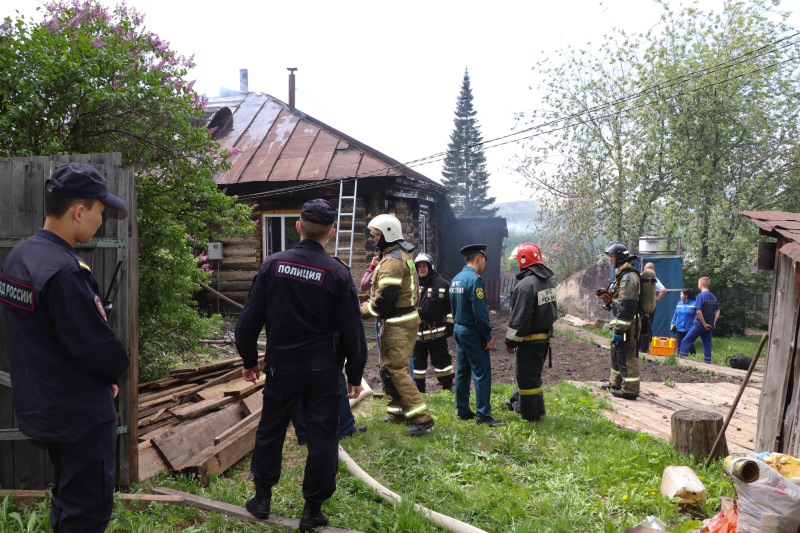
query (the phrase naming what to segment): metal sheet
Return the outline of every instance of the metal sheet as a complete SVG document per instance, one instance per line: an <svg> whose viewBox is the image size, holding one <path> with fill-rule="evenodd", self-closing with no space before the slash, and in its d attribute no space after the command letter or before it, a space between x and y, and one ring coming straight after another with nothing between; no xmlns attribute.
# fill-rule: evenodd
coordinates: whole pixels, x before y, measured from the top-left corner
<svg viewBox="0 0 800 533"><path fill-rule="evenodd" d="M266 102L266 98L253 95L248 95L240 108L234 113L233 122L231 129L220 142L223 148L237 147L239 140L247 130L255 117ZM214 178L218 184L225 184L236 183L240 174L249 158L244 153L228 158L233 167L226 171L216 174Z"/></svg>
<svg viewBox="0 0 800 533"><path fill-rule="evenodd" d="M789 257L795 261L800 262L800 245L796 242L791 242L786 244L780 248L780 253L785 255Z"/></svg>
<svg viewBox="0 0 800 533"><path fill-rule="evenodd" d="M240 182L263 181L269 180L275 165L298 123L301 118L287 110L282 110L251 160L249 165L243 173Z"/></svg>
<svg viewBox="0 0 800 533"><path fill-rule="evenodd" d="M356 175L363 153L353 149L347 150L337 150L334 155L332 161L329 166L327 176L330 179L337 179Z"/></svg>
<svg viewBox="0 0 800 533"><path fill-rule="evenodd" d="M231 183L240 181L243 173L251 163L253 156L261 145L282 110L281 107L272 102L269 102L261 108L237 143L235 148L242 151L239 155L232 159L232 166L227 175L234 177Z"/></svg>

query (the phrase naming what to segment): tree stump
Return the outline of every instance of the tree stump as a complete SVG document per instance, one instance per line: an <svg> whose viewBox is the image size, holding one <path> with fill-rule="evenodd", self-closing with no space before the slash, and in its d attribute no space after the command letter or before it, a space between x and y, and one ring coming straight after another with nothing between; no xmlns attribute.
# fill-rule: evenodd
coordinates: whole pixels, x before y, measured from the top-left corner
<svg viewBox="0 0 800 533"><path fill-rule="evenodd" d="M718 412L688 409L674 412L671 418L671 440L676 446L677 451L685 455L692 455L697 462L705 461L722 428L723 422L723 416ZM724 457L728 455L727 443L723 435L714 457Z"/></svg>

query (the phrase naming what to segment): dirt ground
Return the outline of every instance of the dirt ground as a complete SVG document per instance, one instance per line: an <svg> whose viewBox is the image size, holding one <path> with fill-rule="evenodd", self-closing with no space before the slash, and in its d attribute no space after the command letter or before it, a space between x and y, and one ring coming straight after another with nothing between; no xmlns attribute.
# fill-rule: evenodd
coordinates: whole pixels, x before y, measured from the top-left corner
<svg viewBox="0 0 800 533"><path fill-rule="evenodd" d="M555 340L552 347L552 368L545 364L543 379L545 385L557 383L562 380L607 382L609 377L610 362L608 350L580 341L573 340L556 331ZM505 310L489 311L496 348L491 354L492 383L515 384L514 356L507 353L503 341L507 327L509 312ZM657 363L641 360L640 367L642 380L646 382L661 382L668 380L681 383L734 381L730 378L717 375L708 375L703 372L683 367L661 365ZM383 390L379 375L379 355L373 339L364 375L367 382L374 390ZM426 378L426 392L435 393L441 390L429 363ZM449 337L448 342L454 365L456 365L456 347L453 339ZM374 325L369 321L365 323L368 338L374 338ZM647 355L648 360L655 357Z"/></svg>

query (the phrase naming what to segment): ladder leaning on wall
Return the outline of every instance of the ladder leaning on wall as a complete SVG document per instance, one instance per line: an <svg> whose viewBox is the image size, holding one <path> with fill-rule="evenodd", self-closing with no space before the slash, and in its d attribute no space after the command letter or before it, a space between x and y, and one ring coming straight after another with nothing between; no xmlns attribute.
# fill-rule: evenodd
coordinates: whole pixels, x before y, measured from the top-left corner
<svg viewBox="0 0 800 533"><path fill-rule="evenodd" d="M352 196L344 196L344 180L340 181L340 185L337 220L336 234L335 255L341 259L345 259L339 255L341 251L347 251L348 255L347 262L348 267L352 265L352 258L354 234L355 225L356 209L357 185L358 181L356 178L353 182L353 189ZM349 246L340 246L340 235L344 233L350 235ZM352 211L343 213L342 209L343 201L352 201ZM350 224L350 230L342 230L342 218L349 218Z"/></svg>

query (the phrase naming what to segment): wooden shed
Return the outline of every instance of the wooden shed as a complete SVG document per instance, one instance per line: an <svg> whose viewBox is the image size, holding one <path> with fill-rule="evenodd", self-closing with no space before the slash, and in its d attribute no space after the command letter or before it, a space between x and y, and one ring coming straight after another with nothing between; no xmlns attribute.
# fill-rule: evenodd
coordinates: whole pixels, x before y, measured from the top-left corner
<svg viewBox="0 0 800 533"><path fill-rule="evenodd" d="M769 322L769 334L768 353L764 374L764 383L771 385L762 387L759 404L755 452L778 452L800 457L800 364L798 346L798 332L800 308L800 214L768 211L764 212L744 211L743 215L749 217L759 228L759 234L775 238L776 242L759 242L758 253L758 270L774 270L774 277Z"/></svg>
<svg viewBox="0 0 800 533"><path fill-rule="evenodd" d="M110 297L115 307L107 322L130 352L131 365L120 380L118 398L117 484L127 486L137 481L138 475L137 431L138 361L138 260L136 201L134 189L133 167L121 167L121 153L0 159L0 187L4 192L0 208L0 268L12 248L44 226L44 185L55 167L68 162L86 163L94 165L105 178L111 191L126 202L126 209L121 211L105 210L102 226L88 244L77 244L76 249L91 268L101 290L105 293L111 286ZM0 489L46 489L52 481L53 468L44 444L30 439L18 429L13 407L9 363L2 317L0 312ZM119 263L120 268L116 282L112 285L112 278Z"/></svg>
<svg viewBox="0 0 800 533"><path fill-rule="evenodd" d="M230 154L231 169L213 176L218 185L252 207L253 216L258 226L257 232L244 238L233 238L221 241L221 260L211 262L215 272L209 284L229 298L244 303L254 276L264 259L272 253L292 247L300 239L294 227L304 201L323 197L339 208L341 195L341 219L338 248L334 238L328 245L328 252L350 264L357 285L364 270L377 250L365 226L369 219L383 213L393 213L402 221L405 239L437 260L444 255L443 241L445 228L455 220L446 197L445 187L390 157L271 96L258 92L243 92L230 96L210 99L207 109L205 127L214 129L214 137ZM202 307L224 312L233 311L211 294L203 294ZM355 205L346 197L355 195Z"/></svg>

